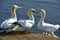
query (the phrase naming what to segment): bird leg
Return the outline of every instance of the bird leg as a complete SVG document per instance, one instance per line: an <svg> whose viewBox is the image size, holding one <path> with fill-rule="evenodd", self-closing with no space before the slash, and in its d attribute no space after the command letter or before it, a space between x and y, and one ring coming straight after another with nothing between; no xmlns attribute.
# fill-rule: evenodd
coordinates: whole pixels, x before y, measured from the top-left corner
<svg viewBox="0 0 60 40"><path fill-rule="evenodd" d="M19 26L20 25L15 25L13 29L12 30L12 31L16 31Z"/></svg>
<svg viewBox="0 0 60 40"><path fill-rule="evenodd" d="M60 38L53 33L55 32L45 32L46 35L55 37L56 38Z"/></svg>
<svg viewBox="0 0 60 40"><path fill-rule="evenodd" d="M46 32L46 31L42 33L45 35L51 36L51 33L50 32Z"/></svg>
<svg viewBox="0 0 60 40"><path fill-rule="evenodd" d="M51 32L46 32L48 36L52 36Z"/></svg>
<svg viewBox="0 0 60 40"><path fill-rule="evenodd" d="M10 29L6 29L4 30L8 33L9 32L15 31L17 29L18 25L12 25L14 26Z"/></svg>
<svg viewBox="0 0 60 40"><path fill-rule="evenodd" d="M44 35L48 35L48 33L47 32L43 32Z"/></svg>

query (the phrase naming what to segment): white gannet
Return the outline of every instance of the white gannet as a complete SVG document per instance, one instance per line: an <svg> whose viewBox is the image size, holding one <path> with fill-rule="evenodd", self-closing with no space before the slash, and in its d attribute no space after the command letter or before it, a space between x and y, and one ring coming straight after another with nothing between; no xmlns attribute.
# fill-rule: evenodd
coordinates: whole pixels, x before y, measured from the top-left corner
<svg viewBox="0 0 60 40"><path fill-rule="evenodd" d="M3 30L12 28L13 23L16 22L17 22L17 20L16 9L21 8L23 8L16 5L13 5L11 9L12 16L13 17L8 19L4 21L3 21L0 27L0 31L2 29Z"/></svg>
<svg viewBox="0 0 60 40"><path fill-rule="evenodd" d="M22 26L20 26L22 30L26 30L26 32L29 32L29 29L33 26L35 22L33 14L33 12L37 11L36 10L32 8L28 10L28 14L29 18L28 20L18 20L18 23ZM16 29L16 28L15 27L15 29Z"/></svg>
<svg viewBox="0 0 60 40"><path fill-rule="evenodd" d="M44 22L44 20L46 16L46 11L43 9L42 8L40 14L41 12L41 16L40 20L38 24L38 28L43 31L46 33L44 34L50 34L55 37L58 38L54 33L54 32L60 28L60 25L56 25L47 23Z"/></svg>

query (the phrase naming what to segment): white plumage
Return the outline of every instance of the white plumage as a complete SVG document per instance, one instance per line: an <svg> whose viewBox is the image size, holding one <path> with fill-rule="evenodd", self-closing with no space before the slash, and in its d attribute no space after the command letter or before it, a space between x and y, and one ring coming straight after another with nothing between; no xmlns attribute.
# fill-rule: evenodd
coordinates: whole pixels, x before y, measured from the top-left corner
<svg viewBox="0 0 60 40"><path fill-rule="evenodd" d="M34 15L33 17L33 12L37 11L36 10L31 8L31 9L28 10L28 14L29 18L28 20L18 20L18 23L22 25L22 29L25 30L29 31L28 30L35 24Z"/></svg>
<svg viewBox="0 0 60 40"><path fill-rule="evenodd" d="M58 36L54 35L54 32L60 28L60 25L57 25L46 23L44 21L46 14L45 10L43 9L42 8L40 14L41 12L41 17L39 23L38 24L38 28L43 31L47 33L47 34L51 34L55 37L56 37Z"/></svg>
<svg viewBox="0 0 60 40"><path fill-rule="evenodd" d="M18 22L13 18L9 18L11 19L8 19L2 22L1 27L0 28L3 29L8 29L13 26L12 25L11 23Z"/></svg>
<svg viewBox="0 0 60 40"><path fill-rule="evenodd" d="M13 5L11 9L12 17L13 18L10 18L2 22L0 29L4 29L3 30L12 28L13 23L16 22L17 22L16 10L18 8L22 8L16 5Z"/></svg>

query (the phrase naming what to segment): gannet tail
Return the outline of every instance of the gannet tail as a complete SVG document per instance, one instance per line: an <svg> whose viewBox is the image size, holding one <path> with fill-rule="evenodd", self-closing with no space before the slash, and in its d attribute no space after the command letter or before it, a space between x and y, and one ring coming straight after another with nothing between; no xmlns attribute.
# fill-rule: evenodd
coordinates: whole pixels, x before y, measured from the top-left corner
<svg viewBox="0 0 60 40"><path fill-rule="evenodd" d="M60 26L59 24L59 29L57 30L60 30Z"/></svg>
<svg viewBox="0 0 60 40"><path fill-rule="evenodd" d="M52 32L52 36L54 36L56 38L60 38L60 37L57 36L53 33L55 32Z"/></svg>

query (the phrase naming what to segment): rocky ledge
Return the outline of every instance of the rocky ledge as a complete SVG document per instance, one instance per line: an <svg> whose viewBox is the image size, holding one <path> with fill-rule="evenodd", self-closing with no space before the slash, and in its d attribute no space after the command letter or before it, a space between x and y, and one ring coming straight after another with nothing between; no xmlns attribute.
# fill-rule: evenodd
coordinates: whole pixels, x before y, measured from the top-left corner
<svg viewBox="0 0 60 40"><path fill-rule="evenodd" d="M0 40L60 40L60 39L58 39L52 36L43 35L41 34L31 33L19 32L12 32L6 33L8 32L2 32L4 33L0 33Z"/></svg>

